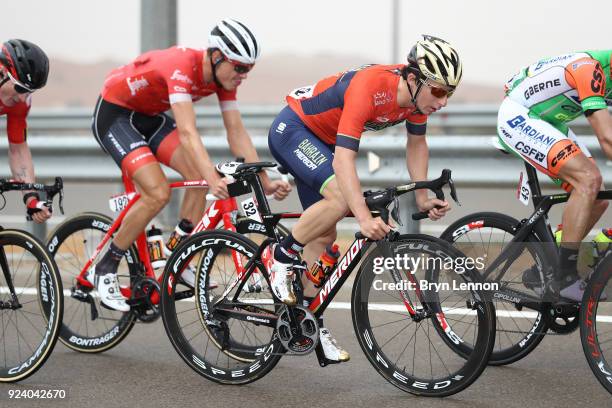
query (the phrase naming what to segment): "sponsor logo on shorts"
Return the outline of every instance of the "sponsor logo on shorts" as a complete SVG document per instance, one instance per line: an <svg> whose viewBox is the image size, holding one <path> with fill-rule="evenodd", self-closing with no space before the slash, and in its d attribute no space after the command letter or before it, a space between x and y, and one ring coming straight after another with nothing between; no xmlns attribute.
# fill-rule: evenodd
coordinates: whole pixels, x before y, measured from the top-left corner
<svg viewBox="0 0 612 408"><path fill-rule="evenodd" d="M129 148L131 149L129 150L133 150L138 147L143 146L147 146L147 142L145 141L138 141L140 142L135 142L130 144Z"/></svg>
<svg viewBox="0 0 612 408"><path fill-rule="evenodd" d="M320 150L307 139L304 139L298 146L294 151L298 159L304 163L304 165L312 170L314 170L319 166L329 160Z"/></svg>
<svg viewBox="0 0 612 408"><path fill-rule="evenodd" d="M145 159L145 158L154 155L150 152L145 153L141 154L130 160L130 164L134 164L141 160Z"/></svg>
<svg viewBox="0 0 612 408"><path fill-rule="evenodd" d="M178 86L174 86L174 91L184 93L188 92L187 91L187 89L183 87Z"/></svg>
<svg viewBox="0 0 612 408"><path fill-rule="evenodd" d="M548 146L552 146L556 141L555 137L545 135L534 128L526 124L526 120L522 115L518 115L506 122L512 128L520 131L524 135L531 139L534 143L540 143Z"/></svg>
<svg viewBox="0 0 612 408"><path fill-rule="evenodd" d="M500 130L501 132L506 138L511 139L512 137L512 135L507 131L506 131L504 127L500 127Z"/></svg>
<svg viewBox="0 0 612 408"><path fill-rule="evenodd" d="M545 154L530 146L521 141L519 141L514 147L520 152L540 163L544 163L546 159L546 155Z"/></svg>
<svg viewBox="0 0 612 408"><path fill-rule="evenodd" d="M122 157L126 155L127 154L126 152L119 143L111 132L110 131L107 135L107 137L111 142L113 145L115 149Z"/></svg>
<svg viewBox="0 0 612 408"><path fill-rule="evenodd" d="M276 133L282 134L286 128L286 123L282 122L280 122L277 127L275 131L276 131Z"/></svg>
<svg viewBox="0 0 612 408"><path fill-rule="evenodd" d="M566 159L572 155L577 152L577 148L575 144L571 143L558 152L556 156L552 159L551 164L552 167L555 167Z"/></svg>

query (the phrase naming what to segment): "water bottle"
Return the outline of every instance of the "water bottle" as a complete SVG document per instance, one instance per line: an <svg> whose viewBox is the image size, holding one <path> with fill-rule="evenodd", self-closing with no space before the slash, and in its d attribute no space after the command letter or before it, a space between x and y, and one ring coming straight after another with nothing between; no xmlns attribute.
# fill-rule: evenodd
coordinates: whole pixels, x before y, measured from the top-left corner
<svg viewBox="0 0 612 408"><path fill-rule="evenodd" d="M599 261L612 246L612 228L604 228L589 242L581 245L580 247L577 265L578 271L588 275L594 268ZM562 224L559 224L554 234L557 244L561 243L562 233Z"/></svg>
<svg viewBox="0 0 612 408"><path fill-rule="evenodd" d="M326 249L308 271L307 274L308 279L312 281L317 288L321 287L327 275L333 270L336 265L340 254L338 244L336 244L326 246Z"/></svg>
<svg viewBox="0 0 612 408"><path fill-rule="evenodd" d="M174 249L176 248L182 239L184 237L188 235L193 231L194 227L190 220L186 219L182 219L171 234L168 240L164 246L164 252L165 256L169 257Z"/></svg>
<svg viewBox="0 0 612 408"><path fill-rule="evenodd" d="M156 269L162 268L166 265L166 260L163 249L164 245L163 238L161 230L152 225L152 226L147 233L147 241L149 252L152 269Z"/></svg>

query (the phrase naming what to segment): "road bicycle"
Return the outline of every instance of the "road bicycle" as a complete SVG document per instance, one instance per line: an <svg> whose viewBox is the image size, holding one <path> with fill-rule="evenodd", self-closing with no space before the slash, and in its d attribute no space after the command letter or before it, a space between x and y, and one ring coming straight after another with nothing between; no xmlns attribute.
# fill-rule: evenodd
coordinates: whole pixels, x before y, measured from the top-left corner
<svg viewBox="0 0 612 408"><path fill-rule="evenodd" d="M253 193L259 215L266 228L268 239L259 245L238 233L222 230L201 231L182 241L167 261L162 284L162 317L166 331L177 352L192 369L209 380L225 384L246 384L261 378L271 370L284 355L304 355L315 351L320 365L325 366L333 362L326 359L318 340L322 315L347 281L353 270L357 269L351 296L351 315L360 346L375 369L388 381L404 391L425 396L447 396L460 391L475 381L485 367L494 342L495 316L492 304L477 286L481 281L478 272L469 268L459 271L452 266L464 255L439 238L419 234L401 235L394 232L376 243L358 236L335 267L326 277L313 301L304 307L300 277L294 279L294 289L298 297L297 305L290 307L278 301L269 288L269 278L261 259L262 249L280 239L276 226L283 215L271 213L257 173L273 163L240 164L232 174L236 181L227 187L233 197ZM399 219L397 204L391 211L387 208L402 194L422 188L430 189L443 199L442 185L450 184L452 197L456 197L449 170L445 170L440 178L366 193L366 202L373 213L388 221L389 216ZM440 295L429 289L420 290L415 283L422 280L430 267L453 281L473 285L468 289L449 290L441 304ZM421 267L403 269L394 267L375 274L374 269L381 258L390 259L396 256L422 260ZM181 274L187 267L196 267L195 296L186 295L179 283ZM259 274L267 281L256 297L246 297L243 289L253 274ZM457 341L463 336L475 345L474 352L467 356L459 356L447 343ZM244 269L237 270L230 253L243 256ZM435 260L451 261L444 264Z"/></svg>
<svg viewBox="0 0 612 408"><path fill-rule="evenodd" d="M518 220L504 214L492 212L481 212L468 215L456 221L443 232L441 237L468 255L486 257L488 262L480 271L485 280L497 282L500 289L492 292L497 314L496 335L496 344L491 356L490 365L503 365L515 362L525 357L535 349L547 333L570 334L580 326L580 305L559 298L559 279L556 272L559 268L556 242L548 218L548 212L553 205L564 203L568 200L570 194L543 195L535 168L525 161L526 179L520 183L519 196L526 202L532 198L535 211L527 218ZM530 268L539 277L527 287L522 276ZM598 199L612 199L612 190L598 192ZM461 349L469 351L469 343L462 343Z"/></svg>
<svg viewBox="0 0 612 408"><path fill-rule="evenodd" d="M123 177L126 193L111 197L109 204L111 211L120 212L114 221L106 215L93 212L81 213L66 220L50 234L46 246L58 265L65 290L65 316L60 333L60 340L67 346L76 351L90 353L99 353L110 349L118 344L126 337L137 321L147 323L155 321L160 316L159 299L161 276L157 277L152 266L144 230L119 263L118 276L121 290L131 308L128 313L103 308L92 284L85 277L100 254L104 252L128 211L140 198L131 179ZM195 227L193 233L207 229L220 227L243 234L262 234L266 232L264 224L239 214L238 204L234 198L212 202ZM204 180L174 182L169 184L171 189L208 188ZM254 276L250 287L252 291L261 290L259 277ZM194 290L185 284L186 296ZM250 210L249 203L245 203L246 211ZM288 233L280 225L281 233Z"/></svg>
<svg viewBox="0 0 612 408"><path fill-rule="evenodd" d="M0 306L0 382L13 382L25 379L36 372L45 362L51 353L56 343L62 319L63 309L62 284L56 264L36 237L25 231L0 227ZM63 214L63 181L57 177L54 184L25 183L9 180L0 180L0 193L3 203L0 207L4 208L6 201L4 193L10 191L39 191L44 193L43 199L46 206L51 208L54 196L60 193L59 206Z"/></svg>

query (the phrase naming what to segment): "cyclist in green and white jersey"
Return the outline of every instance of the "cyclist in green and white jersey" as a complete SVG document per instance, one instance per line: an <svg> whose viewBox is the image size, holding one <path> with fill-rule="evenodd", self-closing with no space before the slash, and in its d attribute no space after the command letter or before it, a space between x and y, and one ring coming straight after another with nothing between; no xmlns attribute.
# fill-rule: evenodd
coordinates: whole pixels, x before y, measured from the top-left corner
<svg viewBox="0 0 612 408"><path fill-rule="evenodd" d="M584 288L584 283L577 274L576 261L580 243L607 209L608 202L596 200L596 195L603 186L601 173L584 144L579 141L566 123L585 115L607 157L612 159L612 118L606 107L612 102L612 80L610 68L612 50L602 50L571 53L544 59L522 69L506 83L506 96L499 110L497 128L499 138L506 149L514 153L557 181L571 194L562 218L564 228L559 250L561 266L561 297L580 302Z"/></svg>

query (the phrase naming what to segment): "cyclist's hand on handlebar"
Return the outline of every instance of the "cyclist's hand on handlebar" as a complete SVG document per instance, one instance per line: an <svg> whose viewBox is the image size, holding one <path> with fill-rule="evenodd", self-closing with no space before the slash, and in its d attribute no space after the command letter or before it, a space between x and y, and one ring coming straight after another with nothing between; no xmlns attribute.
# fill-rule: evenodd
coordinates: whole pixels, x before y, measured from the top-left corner
<svg viewBox="0 0 612 408"><path fill-rule="evenodd" d="M228 180L225 178L217 177L213 180L209 180L209 189L208 193L214 195L218 199L225 199L229 198L229 194L227 188Z"/></svg>
<svg viewBox="0 0 612 408"><path fill-rule="evenodd" d="M423 203L418 206L420 211L428 211L428 217L432 220L438 220L446 215L447 212L451 210L450 204L446 201L441 200L436 198L430 198Z"/></svg>
<svg viewBox="0 0 612 408"><path fill-rule="evenodd" d="M285 199L292 190L292 188L290 184L284 181L280 180L271 180L264 186L264 190L267 195L273 194L275 200L281 200Z"/></svg>
<svg viewBox="0 0 612 408"><path fill-rule="evenodd" d="M45 202L41 201L34 197L31 197L27 202L26 207L26 211L29 216L37 223L42 223L51 218L52 213L50 208L45 205Z"/></svg>
<svg viewBox="0 0 612 408"><path fill-rule="evenodd" d="M391 226L387 225L380 217L371 218L371 217L359 222L360 230L361 234L368 238L372 240L379 240L384 238L386 234L391 231Z"/></svg>

